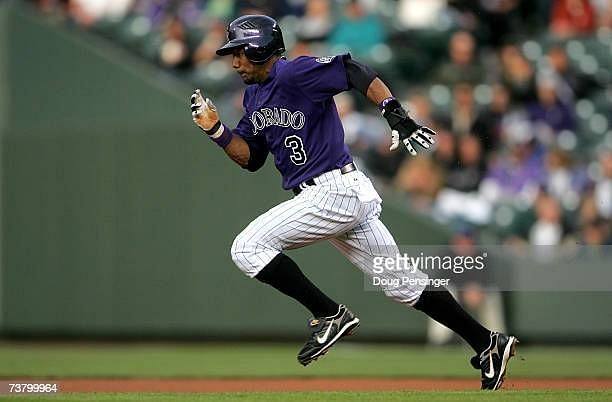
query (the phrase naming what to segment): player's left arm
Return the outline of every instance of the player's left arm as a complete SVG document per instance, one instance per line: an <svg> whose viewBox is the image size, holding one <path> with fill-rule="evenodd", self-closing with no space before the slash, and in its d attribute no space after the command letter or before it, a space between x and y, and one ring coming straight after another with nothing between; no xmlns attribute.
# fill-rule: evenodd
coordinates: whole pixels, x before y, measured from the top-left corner
<svg viewBox="0 0 612 402"><path fill-rule="evenodd" d="M431 129L425 126L420 125L411 118L391 92L387 86L369 66L358 62L346 56L344 63L347 72L347 76L350 86L362 93L371 101L378 106L390 126L392 130L392 142L390 150L394 150L398 147L400 140L402 141L412 155L418 154L411 142L415 142L427 150L435 141L434 136L436 133Z"/></svg>

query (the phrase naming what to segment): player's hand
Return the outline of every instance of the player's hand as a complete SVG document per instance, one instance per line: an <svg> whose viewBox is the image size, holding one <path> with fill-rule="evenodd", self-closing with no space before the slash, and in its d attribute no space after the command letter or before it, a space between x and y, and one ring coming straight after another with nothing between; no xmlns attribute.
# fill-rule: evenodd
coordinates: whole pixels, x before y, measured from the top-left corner
<svg viewBox="0 0 612 402"><path fill-rule="evenodd" d="M418 153L410 142L415 142L427 150L435 143L435 139L432 136L437 134L433 130L425 126L420 126L417 130L413 132L408 136L402 135L400 130L392 130L392 143L389 149L393 151L398 148L400 141L401 140L408 150L411 155L415 156Z"/></svg>
<svg viewBox="0 0 612 402"><path fill-rule="evenodd" d="M425 126L421 126L411 119L398 101L394 99L387 103L383 109L382 113L392 129L392 134L390 150L392 151L398 148L400 141L405 145L411 155L417 155L417 152L412 144L418 144L425 149L429 149L435 142L435 137L436 133L431 129Z"/></svg>
<svg viewBox="0 0 612 402"><path fill-rule="evenodd" d="M201 94L200 90L196 89L190 98L191 106L191 111L193 120L196 125L205 131L211 130L219 121L218 113L216 107L209 98L204 99Z"/></svg>

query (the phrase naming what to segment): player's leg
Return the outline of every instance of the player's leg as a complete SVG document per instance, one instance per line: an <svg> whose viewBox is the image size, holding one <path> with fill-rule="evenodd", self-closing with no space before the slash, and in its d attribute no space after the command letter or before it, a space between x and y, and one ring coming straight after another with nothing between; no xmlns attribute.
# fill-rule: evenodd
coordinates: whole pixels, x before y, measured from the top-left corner
<svg viewBox="0 0 612 402"><path fill-rule="evenodd" d="M413 273L406 271L374 270L374 257L387 257L396 258L399 251L393 237L383 223L378 219L379 207L373 211L372 217L345 234L329 240L338 249L355 265L370 277L377 275L389 280L390 286L382 287L385 294L396 301L410 305L457 333L470 344L477 354L480 368L483 374L483 388L496 389L501 385L508 359L513 355L516 338L490 331L484 327L468 314L445 288L426 287L420 284L412 285L401 280L405 277L428 278L425 274L418 270Z"/></svg>
<svg viewBox="0 0 612 402"><path fill-rule="evenodd" d="M395 259L400 252L393 237L385 226L379 219L375 218L361 224L350 231L332 240L331 243L343 253L352 262L370 277L375 275L387 279L390 285L382 287L385 294L398 302L408 304L425 313L432 318L456 332L466 340L476 352L480 352L488 346L490 339L490 332L476 321L457 303L452 295L444 288L429 288L422 284L415 284L405 283L404 278L410 277L426 279L427 275L420 271L401 271L384 269L374 272L374 261L376 257L391 258Z"/></svg>
<svg viewBox="0 0 612 402"><path fill-rule="evenodd" d="M231 252L232 258L237 266L249 277L255 277L281 252L306 246L320 240L334 237L352 228L357 222L363 218L362 208L357 197L353 195L344 193L340 194L330 189L330 185L321 184L307 188L299 195L276 206L259 216L246 227L235 239L232 245ZM329 172L320 177L325 177L333 172Z"/></svg>
<svg viewBox="0 0 612 402"><path fill-rule="evenodd" d="M237 266L246 274L272 286L283 293L293 298L310 310L314 318L308 322L312 334L298 355L298 359L304 366L323 354L339 339L354 330L359 324L359 319L344 306L335 302L308 280L294 261L284 254L283 251L305 246L319 240L329 238L349 229L357 218L352 216L359 204L348 197L341 199L330 194L323 186L307 189L300 195L275 207L258 217L242 232L236 237L231 250L232 257Z"/></svg>
<svg viewBox="0 0 612 402"><path fill-rule="evenodd" d="M346 306L337 304L312 283L302 272L294 261L284 254L280 253L255 276L255 278L272 286L283 293L295 299L311 311L313 318L309 320L308 326L311 331L311 336L298 353L298 361L303 365L307 365L328 351L330 347L342 337L351 333L359 324L359 320Z"/></svg>
<svg viewBox="0 0 612 402"><path fill-rule="evenodd" d="M447 327L441 324L435 320L429 317L427 321L427 342L432 345L437 346L448 344L454 339L454 332ZM448 286L447 290L458 300L456 289L452 286Z"/></svg>
<svg viewBox="0 0 612 402"><path fill-rule="evenodd" d="M274 207L258 217L247 226L235 239L232 245L231 254L234 263L248 276L259 280L273 287L298 301L312 313L314 317L330 316L338 313L339 305L320 290L304 275L296 263L282 251L307 245L326 235L324 231L318 230L317 222L311 202L303 197L296 197Z"/></svg>

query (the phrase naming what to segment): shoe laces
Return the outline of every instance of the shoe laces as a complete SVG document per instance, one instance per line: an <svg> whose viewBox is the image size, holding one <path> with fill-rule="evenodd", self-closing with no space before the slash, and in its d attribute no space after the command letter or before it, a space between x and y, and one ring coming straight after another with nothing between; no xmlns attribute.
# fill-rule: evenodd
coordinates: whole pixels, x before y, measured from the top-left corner
<svg viewBox="0 0 612 402"><path fill-rule="evenodd" d="M330 316L322 317L312 317L309 321L309 327L315 327L319 325L323 322L328 322L337 318L338 318L344 306L343 304L339 305L338 311L334 314Z"/></svg>
<svg viewBox="0 0 612 402"><path fill-rule="evenodd" d="M314 318L309 321L309 327L314 327L312 328L319 326L319 325L321 322L321 320L319 319Z"/></svg>

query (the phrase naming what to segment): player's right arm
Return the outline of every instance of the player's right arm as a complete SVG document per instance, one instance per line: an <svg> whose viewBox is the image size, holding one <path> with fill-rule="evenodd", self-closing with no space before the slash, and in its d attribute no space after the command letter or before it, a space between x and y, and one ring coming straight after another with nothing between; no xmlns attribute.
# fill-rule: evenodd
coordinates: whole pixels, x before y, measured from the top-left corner
<svg viewBox="0 0 612 402"><path fill-rule="evenodd" d="M435 132L429 128L418 124L411 118L383 81L378 76L376 72L368 66L352 59L349 53L337 56L317 58L309 57L300 57L292 62L292 68L286 70L292 82L300 88L305 96L309 97L314 102L321 102L343 91L355 89L364 95L380 108L383 116L387 121L391 129L391 145L390 150L395 150L401 141L412 155L418 155L412 143L416 143L427 150L435 141Z"/></svg>
<svg viewBox="0 0 612 402"><path fill-rule="evenodd" d="M344 60L348 80L351 87L356 89L363 94L371 101L379 107L383 116L387 121L392 130L392 143L390 147L392 151L398 148L400 141L405 145L411 155L417 155L417 152L411 142L417 143L425 149L429 149L431 145L435 143L434 137L436 133L431 129L415 122L408 114L397 99L392 94L390 90L387 86L370 67L346 57Z"/></svg>
<svg viewBox="0 0 612 402"><path fill-rule="evenodd" d="M196 89L191 97L191 105L192 117L195 124L201 129L218 145L223 148L228 157L242 167L251 171L257 171L265 162L268 151L263 136L255 138L250 138L246 136L237 135L220 121L216 107L209 98L203 99L199 89ZM239 123L236 132L246 131L249 123L245 115Z"/></svg>

